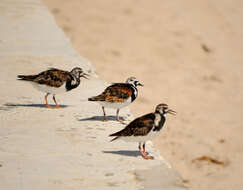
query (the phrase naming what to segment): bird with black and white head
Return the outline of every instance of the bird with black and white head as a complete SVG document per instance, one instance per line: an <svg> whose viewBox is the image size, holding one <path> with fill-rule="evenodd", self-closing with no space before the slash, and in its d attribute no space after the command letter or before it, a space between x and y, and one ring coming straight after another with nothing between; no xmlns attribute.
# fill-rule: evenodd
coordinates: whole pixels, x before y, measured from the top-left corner
<svg viewBox="0 0 243 190"><path fill-rule="evenodd" d="M157 105L154 113L150 113L137 118L131 122L123 129L117 132L110 135L111 136L116 136L110 141L119 140L123 140L129 142L137 142L139 143L139 147L138 147L141 154L144 159L153 159L153 157L146 154L145 145L146 141L151 140L156 136L158 135L160 131L163 127L166 120L166 114L171 114L175 115L177 113L171 109L169 109L167 104L162 103L162 104Z"/></svg>
<svg viewBox="0 0 243 190"><path fill-rule="evenodd" d="M67 92L78 87L80 83L80 78L82 77L87 79L88 74L85 73L81 68L77 67L74 67L70 72L54 68L51 68L38 74L34 75L18 75L18 80L28 81L28 82L32 83L33 87L40 91L44 92L46 93L45 98L45 103L46 107L51 108L52 108L48 103L47 97L51 94L53 95L53 99L56 105L56 108L60 108L56 101L55 96L57 94Z"/></svg>
<svg viewBox="0 0 243 190"><path fill-rule="evenodd" d="M88 99L90 101L94 101L100 104L102 107L103 112L104 116L104 121L108 120L107 119L105 111L105 107L110 108L117 109L116 118L117 121L121 121L119 119L119 110L127 106L135 100L138 94L137 86L144 86L134 77L129 77L126 81L125 83L114 83L106 88L100 95L95 96Z"/></svg>

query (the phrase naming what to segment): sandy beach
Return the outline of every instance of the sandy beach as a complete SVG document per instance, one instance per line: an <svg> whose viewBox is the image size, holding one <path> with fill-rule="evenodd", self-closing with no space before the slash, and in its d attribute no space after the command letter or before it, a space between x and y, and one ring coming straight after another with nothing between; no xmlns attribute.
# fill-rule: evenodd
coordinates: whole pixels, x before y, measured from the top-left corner
<svg viewBox="0 0 243 190"><path fill-rule="evenodd" d="M155 190L159 189L186 190L181 177L153 145L150 140L146 145L147 152L155 158L149 161L142 158L138 150L138 143L129 143L121 141L111 142L108 135L124 128L124 123L116 122L113 110L106 110L109 121L104 123L101 106L96 103L87 101L89 97L101 93L108 84L96 74L94 65L72 48L72 44L60 27L56 23L52 14L40 0L2 0L0 4L1 9L0 26L0 105L0 188L8 190L78 190L82 189L89 190L106 190L111 189L122 190L126 189L133 190ZM21 74L36 74L52 67L69 71L75 67L80 67L88 75L88 79L82 79L78 87L70 91L56 94L56 99L60 107L54 108L56 100L49 95L48 100L53 109L47 108L44 102L45 93L36 90L30 82L17 80L17 76ZM120 116L127 124L134 118L128 107L122 110ZM60 78L54 79L60 82Z"/></svg>
<svg viewBox="0 0 243 190"><path fill-rule="evenodd" d="M243 43L243 26L241 22L243 15L243 2L235 0L231 1L222 0L179 1L157 0L150 1L142 0L105 1L95 0L91 1L87 0L43 0L54 15L57 23L71 40L74 48L83 56L89 60L95 65L97 73L108 82L118 82L125 81L128 76L136 76L145 86L139 89L138 99L130 106L132 113L136 116L151 112L158 103L167 103L170 107L178 112L176 117L169 117L166 126L159 137L153 141L162 154L182 176L185 185L191 190L235 190L242 189L243 183L241 179L243 175L242 161L243 157L242 119L243 109L242 103L243 91L243 59L242 55ZM196 159L202 157L215 159L215 161L207 159L198 160Z"/></svg>

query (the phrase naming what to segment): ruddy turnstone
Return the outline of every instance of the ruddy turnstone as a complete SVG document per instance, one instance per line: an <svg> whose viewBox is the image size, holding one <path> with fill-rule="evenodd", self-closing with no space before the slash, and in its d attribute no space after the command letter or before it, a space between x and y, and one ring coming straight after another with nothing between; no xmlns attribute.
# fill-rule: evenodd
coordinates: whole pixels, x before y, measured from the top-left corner
<svg viewBox="0 0 243 190"><path fill-rule="evenodd" d="M101 104L104 115L104 121L108 119L107 118L105 112L105 107L117 109L116 118L117 121L121 121L119 119L119 110L124 107L128 106L129 104L135 100L138 94L137 86L143 86L135 77L131 77L127 79L125 83L115 83L105 89L104 92L97 96L92 97L87 100L92 101L96 101L100 104Z"/></svg>
<svg viewBox="0 0 243 190"><path fill-rule="evenodd" d="M18 75L18 80L22 80L31 82L33 86L34 87L39 90L46 93L45 97L45 101L46 107L51 108L51 106L49 106L47 98L49 94L53 94L53 99L56 105L56 108L60 107L59 106L56 101L55 96L57 94L69 91L79 86L80 82L80 77L82 77L87 78L88 74L84 73L82 69L78 67L74 67L70 72L54 68L51 68L36 75Z"/></svg>
<svg viewBox="0 0 243 190"><path fill-rule="evenodd" d="M161 104L157 105L154 113L150 113L137 118L130 123L122 130L108 136L117 136L110 141L113 141L119 139L129 142L138 142L139 144L138 148L143 158L148 159L153 159L153 157L152 156L148 156L145 150L145 142L152 139L154 137L159 134L159 132L162 128L164 125L166 118L166 114L168 113L176 115L176 112L170 109L168 109L168 105L166 104ZM143 146L143 150L141 149L141 145Z"/></svg>

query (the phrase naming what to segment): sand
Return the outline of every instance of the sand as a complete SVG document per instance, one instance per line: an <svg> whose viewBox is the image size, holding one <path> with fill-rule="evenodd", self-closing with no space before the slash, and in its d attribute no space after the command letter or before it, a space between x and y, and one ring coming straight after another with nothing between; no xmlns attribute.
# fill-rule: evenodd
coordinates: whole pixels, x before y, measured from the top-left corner
<svg viewBox="0 0 243 190"><path fill-rule="evenodd" d="M181 178L155 148L151 142L147 142L147 151L156 159L148 161L142 158L139 152L137 143L117 142L110 143L108 135L124 128L125 124L115 121L114 110L106 110L109 120L104 123L101 106L96 103L87 101L88 97L98 94L109 84L96 75L94 66L72 48L70 41L56 24L54 18L45 6L39 0L2 0L0 4L1 9L0 26L0 113L0 189L13 190L19 189L24 190L78 190L82 189L91 190L102 190L113 189L122 190L126 189L135 190L140 190L144 189L155 190L159 188L171 190L185 190ZM71 70L75 66L81 67L89 76L89 80L82 79L80 86L67 93L55 95L61 109L49 109L44 106L44 93L39 92L26 82L17 80L17 74L34 74L51 67L67 70ZM119 115L128 123L134 118L128 108L124 108ZM49 96L49 104L53 105L52 97Z"/></svg>
<svg viewBox="0 0 243 190"><path fill-rule="evenodd" d="M243 3L237 0L229 1L210 0L192 1L166 1L126 0L118 1L108 0L104 1L96 0L91 1L87 0L44 0L45 4L49 7L56 19L57 23L71 40L74 48L82 55L95 65L97 73L105 80L111 82L118 82L123 81L130 76L136 76L145 86L139 89L139 98L130 106L134 115L138 116L153 111L155 106L159 103L166 103L179 114L175 117L168 116L167 124L160 136L154 140L155 145L165 157L182 176L187 187L192 190L201 190L212 189L217 190L242 189L243 183L241 179L243 175L243 167L241 163L243 158L242 135L243 130L242 126L243 64L242 52L243 46L243 27L241 21L243 17L242 9ZM224 162L224 166L205 161L192 161L201 156L208 156Z"/></svg>

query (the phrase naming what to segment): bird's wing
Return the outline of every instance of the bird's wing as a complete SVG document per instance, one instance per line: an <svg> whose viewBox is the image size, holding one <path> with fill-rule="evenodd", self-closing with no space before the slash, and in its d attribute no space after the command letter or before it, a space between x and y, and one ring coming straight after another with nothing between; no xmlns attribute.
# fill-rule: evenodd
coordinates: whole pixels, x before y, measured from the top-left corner
<svg viewBox="0 0 243 190"><path fill-rule="evenodd" d="M97 96L90 98L94 101L98 101L115 102L123 102L132 95L133 90L132 89L130 84L124 83L116 83L108 87L104 90L104 92Z"/></svg>
<svg viewBox="0 0 243 190"><path fill-rule="evenodd" d="M72 75L69 72L53 68L50 69L42 72L38 74L36 78L32 81L40 84L44 84L53 87L58 87L62 86L65 82L72 79Z"/></svg>
<svg viewBox="0 0 243 190"><path fill-rule="evenodd" d="M150 132L154 125L154 121L155 117L153 113L149 114L143 116L139 118L138 119L134 125L133 135L136 136L144 136L148 134Z"/></svg>
<svg viewBox="0 0 243 190"><path fill-rule="evenodd" d="M140 117L134 120L123 129L122 130L110 135L111 136L144 136L148 134L150 132L154 125L154 121L155 117L153 113L151 113Z"/></svg>

